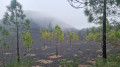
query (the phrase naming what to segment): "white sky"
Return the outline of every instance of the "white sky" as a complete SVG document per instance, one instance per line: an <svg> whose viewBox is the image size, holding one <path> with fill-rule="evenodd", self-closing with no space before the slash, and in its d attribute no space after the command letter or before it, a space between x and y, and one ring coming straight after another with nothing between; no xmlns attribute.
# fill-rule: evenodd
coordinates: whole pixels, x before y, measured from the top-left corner
<svg viewBox="0 0 120 67"><path fill-rule="evenodd" d="M49 16L60 20L63 21L68 24L78 29L86 28L90 26L91 28L91 26L95 26L94 24L88 23L87 18L84 14L83 9L75 9L69 5L70 4L66 1L68 0L18 0L21 4L23 6L23 10L30 10L39 12L40 14ZM3 16L5 11L6 11L6 6L7 6L9 5L11 0L0 0L0 18L1 20Z"/></svg>

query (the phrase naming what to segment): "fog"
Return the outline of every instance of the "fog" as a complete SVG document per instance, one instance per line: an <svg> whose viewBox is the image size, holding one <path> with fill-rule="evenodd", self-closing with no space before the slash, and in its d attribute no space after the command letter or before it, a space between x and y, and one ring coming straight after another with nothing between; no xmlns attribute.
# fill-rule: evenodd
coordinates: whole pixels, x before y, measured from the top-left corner
<svg viewBox="0 0 120 67"><path fill-rule="evenodd" d="M21 4L23 6L23 10L26 11L34 11L45 17L48 17L53 19L57 19L57 21L56 23L59 23L58 21L59 20L61 24L61 22L64 22L64 24L68 24L66 25L77 29L89 28L87 27L97 26L94 24L88 23L87 19L88 19L84 14L84 9L75 9L69 5L70 4L66 1L68 0L18 0ZM0 0L0 5L1 3L0 10L0 19L2 19L5 11L6 11L6 6L7 6L9 5L11 0ZM37 19L37 14L36 17ZM55 22L55 20L53 21Z"/></svg>
<svg viewBox="0 0 120 67"><path fill-rule="evenodd" d="M63 28L72 28L72 26L66 23L55 18L53 18L46 16L43 15L38 12L34 11L25 11L25 13L27 17L28 18L29 18L36 23L40 25L43 25L43 28L45 26L46 28L46 24L47 26L50 22L53 26L54 28L55 25L59 25Z"/></svg>
<svg viewBox="0 0 120 67"><path fill-rule="evenodd" d="M29 18L31 22L31 27L37 28L36 27L40 29L48 29L49 25L49 23L52 27L53 28L57 25L59 25L63 31L77 31L77 29L70 25L66 23L55 18L52 18L48 16L45 16L39 13L40 12L32 11L25 11L25 13L27 16L27 18Z"/></svg>

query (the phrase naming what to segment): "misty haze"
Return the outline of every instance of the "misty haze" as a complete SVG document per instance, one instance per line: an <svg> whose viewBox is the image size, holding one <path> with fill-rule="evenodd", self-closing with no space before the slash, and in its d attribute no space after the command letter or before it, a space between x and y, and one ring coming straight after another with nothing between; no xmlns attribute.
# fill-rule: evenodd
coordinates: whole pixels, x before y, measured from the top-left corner
<svg viewBox="0 0 120 67"><path fill-rule="evenodd" d="M0 67L120 67L120 19L119 17L120 13L119 8L120 10L120 1L118 0L81 0L52 0L48 1L44 0L0 0Z"/></svg>

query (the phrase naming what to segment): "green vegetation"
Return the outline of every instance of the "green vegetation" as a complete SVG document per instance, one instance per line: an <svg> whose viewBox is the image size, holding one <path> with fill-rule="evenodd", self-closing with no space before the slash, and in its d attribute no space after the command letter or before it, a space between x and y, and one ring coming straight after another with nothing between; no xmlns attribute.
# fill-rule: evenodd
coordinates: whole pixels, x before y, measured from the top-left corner
<svg viewBox="0 0 120 67"><path fill-rule="evenodd" d="M27 50L30 50L32 47L33 41L29 32L28 31L24 37L23 36L24 45L26 46Z"/></svg>
<svg viewBox="0 0 120 67"><path fill-rule="evenodd" d="M79 67L79 63L80 65L78 58L78 56L74 57L71 61L67 61L65 60L60 62L61 67Z"/></svg>
<svg viewBox="0 0 120 67"><path fill-rule="evenodd" d="M68 39L70 42L70 46L72 46L71 42L75 39L74 38L71 32L69 34L69 38Z"/></svg>
<svg viewBox="0 0 120 67"><path fill-rule="evenodd" d="M101 58L97 58L96 57L95 62L92 66L87 66L90 67L120 67L120 51L118 51L118 52L112 55L112 54L109 55L107 59ZM60 62L61 67L79 67L80 65L80 63L78 59L78 56L74 57L71 61L67 61L65 60Z"/></svg>
<svg viewBox="0 0 120 67"><path fill-rule="evenodd" d="M79 37L78 33L76 33L74 32L73 36L74 42L75 42L79 41Z"/></svg>
<svg viewBox="0 0 120 67"><path fill-rule="evenodd" d="M2 55L1 53L2 62L2 66L4 67L5 63L4 51L5 49L9 49L9 47L6 42L9 41L10 41L9 38L10 33L9 33L7 29L4 28L6 27L0 26L0 35L1 33L0 38L0 45L1 43L0 47L1 51Z"/></svg>
<svg viewBox="0 0 120 67"><path fill-rule="evenodd" d="M20 61L19 63L15 60L10 62L4 65L6 66L3 67L32 67L30 66L36 62L30 59L26 59L28 60Z"/></svg>
<svg viewBox="0 0 120 67"><path fill-rule="evenodd" d="M99 58L95 59L95 62L94 67L120 67L120 52L118 52L112 55L109 55L109 56L106 60L102 58Z"/></svg>
<svg viewBox="0 0 120 67"><path fill-rule="evenodd" d="M74 41L75 42L79 41L79 37L78 33L75 33L74 31L73 35L70 31L69 36L67 33L66 35L70 43L70 46L72 46L72 42Z"/></svg>
<svg viewBox="0 0 120 67"><path fill-rule="evenodd" d="M30 32L27 32L23 38L24 45L27 49L26 52L27 50L27 54L26 54L28 58L28 55L27 55L30 50L32 49L32 47L33 41L31 37Z"/></svg>
<svg viewBox="0 0 120 67"><path fill-rule="evenodd" d="M56 41L56 57L58 54L58 48L59 42L65 41L64 40L64 34L61 28L60 28L57 24L53 30L54 38Z"/></svg>
<svg viewBox="0 0 120 67"><path fill-rule="evenodd" d="M115 26L110 25L108 21L106 27L107 27L106 30L107 37L106 41L108 41L105 43L110 44L111 44L115 46L115 47L118 46L119 46L120 32L119 28L120 30L119 25L119 24ZM86 35L85 39L87 39L95 41L100 44L102 43L102 26L101 24L98 28L92 27L90 33L87 35Z"/></svg>
<svg viewBox="0 0 120 67"><path fill-rule="evenodd" d="M6 27L9 26L10 26L10 30L11 29L17 34L16 37L17 40L16 41L17 45L16 43L17 47L17 61L20 62L20 55L19 50L19 46L20 42L19 44L20 40L20 32L25 32L22 30L26 29L24 30L29 29L30 26L29 25L30 23L28 19L25 19L26 15L25 17L25 14L23 14L22 7L20 4L20 2L19 4L16 0L12 0L10 5L8 6L7 7L8 11L6 11L6 12L3 19L3 23ZM21 28L22 31L20 31Z"/></svg>
<svg viewBox="0 0 120 67"><path fill-rule="evenodd" d="M48 26L48 31L51 32L53 31L52 23L50 22Z"/></svg>
<svg viewBox="0 0 120 67"><path fill-rule="evenodd" d="M73 2L74 3L80 3L85 5L85 15L88 16L88 21L97 24L99 24L99 27L93 27L89 30L87 27L87 31L86 29L85 34L82 32L79 34L75 32L70 32L65 34L59 25L56 25L53 29L51 23L49 23L48 28L49 29L40 29L41 34L40 36L44 43L44 49L48 41L46 40L48 40L54 44L55 44L56 56L58 56L58 52L59 45L63 44L64 43L66 44L65 40L70 42L70 46L72 46L72 42L76 42L80 40L79 35L84 36L86 33L85 39L87 40L91 40L96 42L99 44L101 44L101 47L103 51L103 58L99 58L95 59L95 65L94 63L93 67L120 67L120 52L118 52L114 54L108 54L108 56L107 58L106 51L106 44L108 45L112 44L115 48L116 47L120 46L120 22L118 22L119 20L114 19L117 18L119 18L120 12L119 10L117 11L116 9L120 9L120 0L83 0L83 3L78 0L68 0L71 6L72 6L75 8L81 8L78 6L79 7L74 6ZM31 36L30 29L30 20L26 18L26 17L22 9L22 5L15 0L11 0L11 2L9 6L7 6L7 10L2 20L3 24L3 26L1 22L0 29L0 44L1 58L0 65L3 67L30 67L35 63L34 61L30 59L26 59L28 56L24 58L22 58L23 61L21 61L21 56L22 57L26 56L20 55L20 45L24 45L27 52L27 55L28 53L32 48L33 40ZM7 45L11 44L12 36L13 38L14 40L13 41L16 45L16 50L12 54L12 51L10 56L13 56L15 52L16 53L17 53L17 60L13 60L13 58L12 61L8 62L9 58L6 62L5 59L5 57L12 58L7 55L5 55L5 49L7 51L6 49L9 49L9 46ZM79 67L80 64L79 61L78 57L76 57L69 61L65 60L60 62L61 67ZM86 52L80 52L79 44L78 47L70 50L75 50L77 53L71 56L77 55L76 56L80 53L81 54ZM55 53L46 53L44 54L49 55L49 58L58 58L60 57L56 57L50 56ZM46 61L45 64L53 63L55 63L51 60L50 60L47 59L42 61ZM35 62L39 62L42 63L41 58L39 59L38 54L37 58L33 58L36 59L38 60ZM69 50L64 51L69 54ZM40 57L44 57L45 55L40 56ZM62 59L64 58L61 54ZM40 49L38 48L40 47L36 48L34 49ZM93 54L89 55L92 56L92 55ZM90 59L89 56L88 59ZM113 17L108 17L111 16ZM15 40L14 37L16 38ZM67 47L66 45L65 48ZM44 50L39 50L42 51ZM21 53L22 55L22 50ZM44 53L43 51L42 54ZM86 58L88 57L83 57ZM115 18L113 18L114 16ZM50 44L49 46L51 46ZM89 50L88 48L87 50ZM24 60L25 58L26 60ZM58 59L57 61L59 61ZM52 62L49 62L50 61Z"/></svg>
<svg viewBox="0 0 120 67"><path fill-rule="evenodd" d="M47 33L45 29L44 28L41 32L42 34L41 38L43 39L44 43L44 49L45 47L45 42L47 38Z"/></svg>
<svg viewBox="0 0 120 67"><path fill-rule="evenodd" d="M116 9L120 9L120 1L118 0L82 0L84 1L76 0L68 0L68 1L72 7L77 9L80 8L85 8L85 11L84 12L87 17L88 15L88 22L91 22L97 24L101 24L99 25L103 24L103 35L102 33L103 40L102 38L103 42L103 47L102 45L103 51L103 58L107 59L105 58L107 58L106 51L106 24L108 19L105 19L109 17L110 22L114 24L119 23L119 20L117 19L115 19L120 17L118 17L120 12ZM114 16L115 18L113 18Z"/></svg>
<svg viewBox="0 0 120 67"><path fill-rule="evenodd" d="M107 37L106 42L108 45L111 44L115 47L119 46L120 42L119 43L120 35L120 29L119 24L118 24L114 26L110 25L109 21L107 21L107 23L106 28L107 26L106 31ZM108 58L106 60L102 58L97 58L95 61L94 67L120 67L120 55L119 57L120 52L116 52L118 53L112 55L108 55ZM103 31L102 26L101 24L98 28L92 27L90 33L87 35L86 35L85 39L92 40L98 43L99 44L103 43L102 42L102 29ZM101 47L103 47L102 45Z"/></svg>
<svg viewBox="0 0 120 67"><path fill-rule="evenodd" d="M54 39L54 35L53 32L48 32L50 31L46 32L49 34L47 34L48 40L50 41L50 45L52 43Z"/></svg>

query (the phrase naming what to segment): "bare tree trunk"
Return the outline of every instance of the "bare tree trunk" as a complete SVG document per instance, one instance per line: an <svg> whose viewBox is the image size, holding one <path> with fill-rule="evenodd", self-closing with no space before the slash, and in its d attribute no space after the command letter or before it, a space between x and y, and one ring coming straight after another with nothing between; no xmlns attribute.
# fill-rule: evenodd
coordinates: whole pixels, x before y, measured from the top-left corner
<svg viewBox="0 0 120 67"><path fill-rule="evenodd" d="M20 62L19 50L19 34L18 25L17 27L17 61Z"/></svg>
<svg viewBox="0 0 120 67"><path fill-rule="evenodd" d="M45 39L44 41L44 49L45 47Z"/></svg>
<svg viewBox="0 0 120 67"><path fill-rule="evenodd" d="M57 37L56 46L56 56L58 56L58 39Z"/></svg>
<svg viewBox="0 0 120 67"><path fill-rule="evenodd" d="M105 58L107 58L106 53L106 0L104 0L104 9L103 18L104 16L103 25L103 58L107 59Z"/></svg>
<svg viewBox="0 0 120 67"><path fill-rule="evenodd" d="M51 46L52 42L50 39L50 44Z"/></svg>
<svg viewBox="0 0 120 67"><path fill-rule="evenodd" d="M58 56L58 45L56 45L56 56Z"/></svg>
<svg viewBox="0 0 120 67"><path fill-rule="evenodd" d="M70 45L72 48L71 39L70 41Z"/></svg>
<svg viewBox="0 0 120 67"><path fill-rule="evenodd" d="M5 65L4 54L3 55L4 51L4 49L5 48L1 47L2 50L0 51L2 52L1 56L3 65L1 66L5 67Z"/></svg>
<svg viewBox="0 0 120 67"><path fill-rule="evenodd" d="M17 30L16 28L17 34L17 62L20 62L20 58L19 51L19 29L17 19L17 7L16 9L16 26Z"/></svg>

